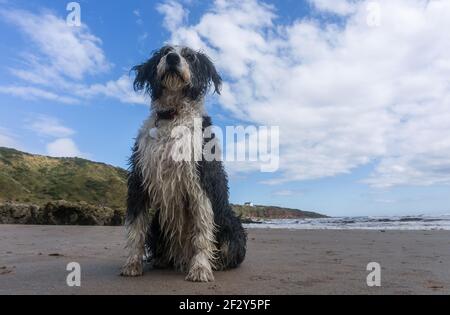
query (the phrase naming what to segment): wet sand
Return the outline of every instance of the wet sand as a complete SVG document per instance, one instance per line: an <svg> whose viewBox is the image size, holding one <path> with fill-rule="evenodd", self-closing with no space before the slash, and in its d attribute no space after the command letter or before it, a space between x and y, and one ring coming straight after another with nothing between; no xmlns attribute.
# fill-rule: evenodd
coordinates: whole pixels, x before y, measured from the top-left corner
<svg viewBox="0 0 450 315"><path fill-rule="evenodd" d="M148 270L141 278L122 278L118 274L125 257L123 228L114 227L18 226L0 225L0 294L234 294L246 295L273 294L450 294L450 231L385 231L267 230L249 230L248 254L245 262L239 269L215 273L216 281L211 283L192 283L184 281L184 275L170 270ZM81 287L71 288L66 285L66 265L71 262L79 262L82 268ZM369 288L366 283L368 262L379 262L382 268L381 287Z"/></svg>

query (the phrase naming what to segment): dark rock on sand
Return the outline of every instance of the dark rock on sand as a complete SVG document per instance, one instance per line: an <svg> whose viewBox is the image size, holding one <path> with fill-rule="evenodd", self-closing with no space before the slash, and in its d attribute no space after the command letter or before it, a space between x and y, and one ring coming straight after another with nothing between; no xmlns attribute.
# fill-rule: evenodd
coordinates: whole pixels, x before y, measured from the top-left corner
<svg viewBox="0 0 450 315"><path fill-rule="evenodd" d="M21 224L44 225L89 225L112 226L122 225L124 220L124 210L116 210L106 207L96 207L83 202L75 203L64 201L57 201L53 202L49 202L43 206L22 204L8 203L0 204L0 224Z"/></svg>

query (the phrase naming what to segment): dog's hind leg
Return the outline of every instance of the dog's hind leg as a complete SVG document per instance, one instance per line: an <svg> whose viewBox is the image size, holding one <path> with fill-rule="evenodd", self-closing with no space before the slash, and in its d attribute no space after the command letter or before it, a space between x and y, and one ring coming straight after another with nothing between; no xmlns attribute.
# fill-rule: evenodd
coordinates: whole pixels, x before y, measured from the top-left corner
<svg viewBox="0 0 450 315"><path fill-rule="evenodd" d="M219 251L218 256L218 261L216 265L217 270L225 270L238 267L244 260L246 253L246 247L247 235L239 219L233 213L220 218L219 227L216 236Z"/></svg>
<svg viewBox="0 0 450 315"><path fill-rule="evenodd" d="M131 170L129 174L128 181L127 213L126 218L127 242L126 246L129 251L127 260L122 269L121 275L131 277L143 275L143 257L145 253L145 243L149 222L149 200L148 193L144 190L141 173L136 168L136 150L135 150L131 159Z"/></svg>
<svg viewBox="0 0 450 315"><path fill-rule="evenodd" d="M244 260L246 252L246 242L247 238L246 233L239 218L235 215L229 202L228 179L223 164L220 159L214 159L212 160L204 155L202 160L197 164L201 185L203 190L208 197L211 203L214 215L214 221L217 228L215 230L215 238L217 249L217 258L214 265L215 270L224 270L237 267ZM203 121L204 141L209 144L209 150L203 149L203 153L207 152L214 157L220 145L211 146L211 143L218 140L213 133L206 133L206 128L212 127L212 122L210 117L204 117Z"/></svg>

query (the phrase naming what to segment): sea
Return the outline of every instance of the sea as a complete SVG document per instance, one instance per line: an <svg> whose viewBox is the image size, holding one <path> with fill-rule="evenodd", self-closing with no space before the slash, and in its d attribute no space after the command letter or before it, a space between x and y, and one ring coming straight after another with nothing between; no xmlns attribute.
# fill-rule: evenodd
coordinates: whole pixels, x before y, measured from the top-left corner
<svg viewBox="0 0 450 315"><path fill-rule="evenodd" d="M324 230L419 230L423 231L440 230L450 230L450 214L432 216L428 215L402 216L379 216L343 217L336 217L316 219L288 219L266 220L260 220L255 223L245 224L246 228L275 229Z"/></svg>

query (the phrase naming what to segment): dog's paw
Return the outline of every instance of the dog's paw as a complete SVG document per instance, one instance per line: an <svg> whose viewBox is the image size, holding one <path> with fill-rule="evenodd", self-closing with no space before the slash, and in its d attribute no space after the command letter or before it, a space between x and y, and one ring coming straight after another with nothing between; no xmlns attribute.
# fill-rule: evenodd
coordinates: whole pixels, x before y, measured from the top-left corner
<svg viewBox="0 0 450 315"><path fill-rule="evenodd" d="M196 255L192 258L188 274L187 273L186 279L187 281L198 282L207 282L214 281L214 278L212 270L211 265L206 254L201 252Z"/></svg>
<svg viewBox="0 0 450 315"><path fill-rule="evenodd" d="M121 272L121 276L128 277L138 277L143 275L143 265L142 261L134 261L130 262L127 262L122 268Z"/></svg>
<svg viewBox="0 0 450 315"><path fill-rule="evenodd" d="M210 282L214 281L213 271L209 268L202 267L198 266L199 267L195 267L191 268L186 278L187 281L196 282Z"/></svg>

